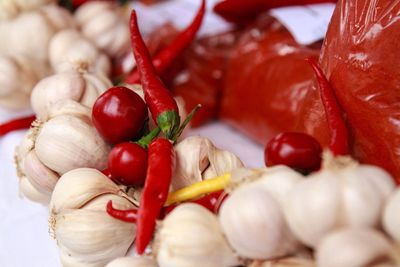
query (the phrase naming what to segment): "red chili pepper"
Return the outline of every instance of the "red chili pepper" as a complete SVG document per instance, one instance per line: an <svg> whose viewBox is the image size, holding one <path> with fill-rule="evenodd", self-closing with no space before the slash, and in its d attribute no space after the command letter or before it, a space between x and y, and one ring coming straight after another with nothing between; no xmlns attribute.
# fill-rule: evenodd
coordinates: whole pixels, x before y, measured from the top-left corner
<svg viewBox="0 0 400 267"><path fill-rule="evenodd" d="M32 122L36 120L36 117L34 116L30 116L22 118L21 118L9 121L0 125L0 136L3 136L13 131L18 130L27 129L31 126Z"/></svg>
<svg viewBox="0 0 400 267"><path fill-rule="evenodd" d="M140 33L137 22L136 12L133 10L131 14L130 24L131 36L131 41L135 59L137 64L145 97L146 102L152 114L153 120L160 128L167 138L172 139L174 133L178 130L180 122L178 107L176 102L171 94L164 85L158 76L151 60L149 53Z"/></svg>
<svg viewBox="0 0 400 267"><path fill-rule="evenodd" d="M138 210L136 209L123 210L115 209L112 205L112 201L110 200L107 204L106 210L109 215L119 220L127 222L136 223L137 221L138 215L137 217Z"/></svg>
<svg viewBox="0 0 400 267"><path fill-rule="evenodd" d="M319 85L320 91L321 99L323 103L328 123L330 130L330 141L329 148L334 155L347 155L349 152L349 135L347 127L344 119L342 115L342 111L336 98L335 93L329 82L323 72L314 60L310 59L307 59L314 71Z"/></svg>
<svg viewBox="0 0 400 267"><path fill-rule="evenodd" d="M172 43L156 54L152 61L155 69L158 75L162 75L166 71L176 59L191 43L196 35L202 23L204 17L206 6L206 1L202 0L202 3L196 15L190 25L175 38ZM125 82L131 84L139 83L140 79L140 75L136 68L125 78Z"/></svg>
<svg viewBox="0 0 400 267"><path fill-rule="evenodd" d="M148 146L148 165L143 193L142 194L138 214L136 244L136 250L138 254L142 254L152 238L156 224L156 220L160 215L162 209L167 199L170 185L175 165L175 155L173 145L167 139L161 138L157 138Z"/></svg>

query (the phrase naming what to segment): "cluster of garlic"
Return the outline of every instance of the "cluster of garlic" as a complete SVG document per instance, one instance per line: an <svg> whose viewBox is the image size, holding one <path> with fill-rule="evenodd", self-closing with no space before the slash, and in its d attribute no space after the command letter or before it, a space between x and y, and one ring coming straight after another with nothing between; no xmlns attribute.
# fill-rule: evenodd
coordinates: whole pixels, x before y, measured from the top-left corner
<svg viewBox="0 0 400 267"><path fill-rule="evenodd" d="M25 12L23 11L33 10L41 6L51 3L55 3L57 1L53 0L32 0L28 1L24 0L5 0L0 2L0 21L3 20L8 20L16 16L20 13Z"/></svg>
<svg viewBox="0 0 400 267"><path fill-rule="evenodd" d="M20 188L22 193L31 200L40 202L47 203L60 175L77 168L86 167L100 169L100 170L105 168L110 147L101 137L92 124L91 119L91 110L88 108L72 100L64 100L52 105L45 121L36 121L33 128L31 128L16 151L16 157L17 172L20 179Z"/></svg>

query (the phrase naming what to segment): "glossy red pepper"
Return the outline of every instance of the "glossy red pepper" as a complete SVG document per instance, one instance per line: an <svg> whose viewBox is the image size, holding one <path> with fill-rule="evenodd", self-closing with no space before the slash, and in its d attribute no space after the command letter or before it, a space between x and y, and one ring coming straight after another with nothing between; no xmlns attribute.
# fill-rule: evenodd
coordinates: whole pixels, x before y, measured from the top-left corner
<svg viewBox="0 0 400 267"><path fill-rule="evenodd" d="M206 5L206 1L202 0L201 5L196 15L190 25L177 36L170 44L155 55L152 62L155 69L160 77L172 64L192 42L201 26L204 17ZM125 82L131 84L135 84L140 82L140 75L137 68L136 68L125 78Z"/></svg>
<svg viewBox="0 0 400 267"><path fill-rule="evenodd" d="M135 59L137 64L145 97L145 100L151 112L153 120L160 128L167 138L171 139L179 128L180 120L178 106L171 93L167 89L157 75L156 71L152 63L149 53L140 33L137 21L136 12L133 10L131 14L130 24L131 36L131 41Z"/></svg>
<svg viewBox="0 0 400 267"><path fill-rule="evenodd" d="M141 198L137 221L136 250L138 254L142 254L149 243L151 241L156 224L156 220L160 215L162 209L167 199L170 185L175 165L175 155L173 146L170 141L164 138L157 138L148 146L148 165L145 183Z"/></svg>
<svg viewBox="0 0 400 267"><path fill-rule="evenodd" d="M349 135L347 126L342 114L342 110L338 102L334 91L326 77L323 72L317 64L313 59L307 59L314 71L317 78L318 83L320 90L320 94L322 102L324 107L327 120L329 128L330 138L329 148L334 155L347 155L349 152Z"/></svg>
<svg viewBox="0 0 400 267"><path fill-rule="evenodd" d="M36 120L36 117L34 116L29 116L27 117L21 118L9 121L0 125L0 137L5 135L13 131L25 129L29 128L31 126L32 122Z"/></svg>
<svg viewBox="0 0 400 267"><path fill-rule="evenodd" d="M336 0L224 0L217 3L214 7L214 12L224 18L225 20L239 24L242 24L250 21L257 17L257 15L274 8L297 5L306 5L311 4L324 3L329 2L336 3Z"/></svg>
<svg viewBox="0 0 400 267"><path fill-rule="evenodd" d="M138 210L136 209L123 210L115 209L112 204L112 203L111 199L107 204L106 209L107 213L111 216L119 220L127 222L135 223L137 222L138 214Z"/></svg>

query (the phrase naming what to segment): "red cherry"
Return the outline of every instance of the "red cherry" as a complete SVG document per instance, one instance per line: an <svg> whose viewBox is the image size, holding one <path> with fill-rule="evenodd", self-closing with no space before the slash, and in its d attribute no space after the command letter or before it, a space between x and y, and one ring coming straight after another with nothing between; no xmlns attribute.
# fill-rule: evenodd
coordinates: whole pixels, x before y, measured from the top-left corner
<svg viewBox="0 0 400 267"><path fill-rule="evenodd" d="M142 185L145 181L147 166L147 152L144 148L137 144L132 142L126 142L117 145L112 149L109 155L108 162L108 170L112 177L112 179L122 184L129 186L138 185Z"/></svg>
<svg viewBox="0 0 400 267"><path fill-rule="evenodd" d="M307 171L315 171L320 169L322 148L317 140L313 137L307 134L294 132L287 132L285 133L281 133L270 140L265 147L264 156L266 166L272 166L282 164L292 168Z"/></svg>
<svg viewBox="0 0 400 267"><path fill-rule="evenodd" d="M93 122L96 128L106 141L113 143L118 143L131 140L136 137L139 132L143 127L148 118L148 114L146 105L139 95L125 87L113 87L109 89L98 98L93 106L92 117Z"/></svg>

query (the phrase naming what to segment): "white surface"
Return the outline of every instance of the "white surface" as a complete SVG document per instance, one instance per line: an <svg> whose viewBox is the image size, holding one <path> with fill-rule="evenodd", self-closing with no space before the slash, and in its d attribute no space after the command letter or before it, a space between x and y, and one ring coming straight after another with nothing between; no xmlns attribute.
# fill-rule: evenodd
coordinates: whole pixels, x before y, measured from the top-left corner
<svg viewBox="0 0 400 267"><path fill-rule="evenodd" d="M270 14L279 20L291 33L297 42L304 45L308 45L324 38L326 34L329 23L336 4L326 3L324 4L318 4L302 6L296 6L277 8L270 11Z"/></svg>
<svg viewBox="0 0 400 267"><path fill-rule="evenodd" d="M55 241L48 235L48 212L46 207L32 202L26 199L20 198L18 190L18 183L13 162L13 153L15 147L20 141L24 133L23 131L11 133L0 139L0 248L0 267L56 267L61 266L58 256L58 252ZM247 166L252 167L258 167L263 165L263 148L221 123L213 123L188 132L188 135L200 135L209 137L218 147L227 149L238 155Z"/></svg>

